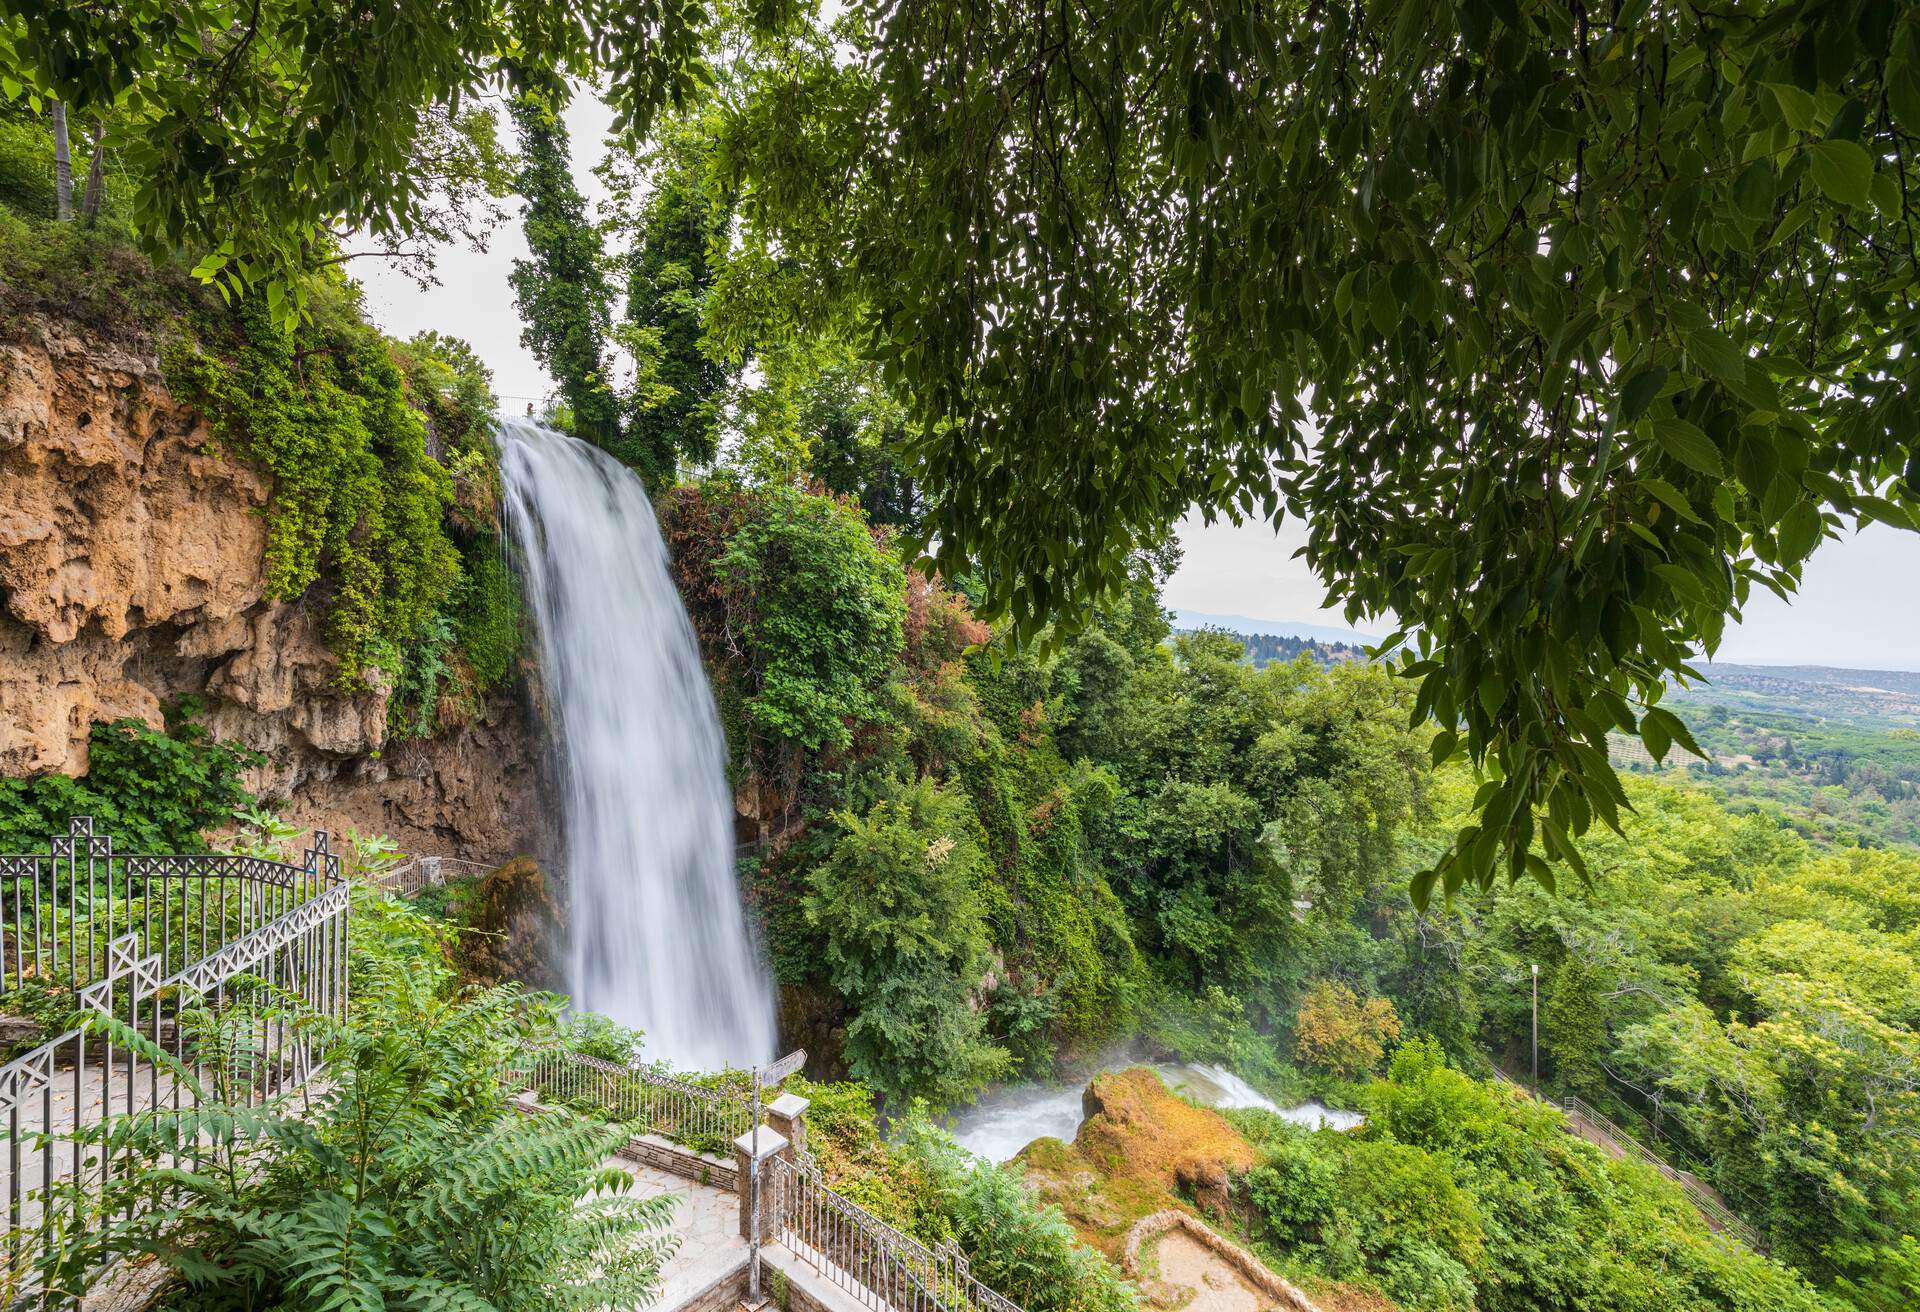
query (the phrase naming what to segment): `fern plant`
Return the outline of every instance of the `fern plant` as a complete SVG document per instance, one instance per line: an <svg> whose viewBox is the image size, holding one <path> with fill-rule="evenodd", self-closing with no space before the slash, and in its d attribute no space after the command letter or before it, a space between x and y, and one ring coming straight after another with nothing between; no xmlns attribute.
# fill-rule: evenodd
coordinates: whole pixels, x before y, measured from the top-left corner
<svg viewBox="0 0 1920 1312"><path fill-rule="evenodd" d="M40 1272L48 1292L78 1291L106 1259L158 1259L176 1271L197 1310L540 1312L639 1307L657 1292L659 1266L671 1252L670 1197L634 1199L628 1174L601 1164L629 1133L567 1114L521 1117L502 1098L502 1080L529 1030L551 1022L550 1006L508 987L448 994L444 969L429 958L377 960L359 981L362 1002L343 1023L261 990L218 1013L189 1014L193 1060L183 1064L114 1018L96 1016L89 1023L181 1083L184 1105L115 1117L81 1133L83 1152L116 1163L112 1178L75 1180L54 1198ZM290 1041L322 1045L329 1063L323 1075L300 1090L265 1096Z"/></svg>

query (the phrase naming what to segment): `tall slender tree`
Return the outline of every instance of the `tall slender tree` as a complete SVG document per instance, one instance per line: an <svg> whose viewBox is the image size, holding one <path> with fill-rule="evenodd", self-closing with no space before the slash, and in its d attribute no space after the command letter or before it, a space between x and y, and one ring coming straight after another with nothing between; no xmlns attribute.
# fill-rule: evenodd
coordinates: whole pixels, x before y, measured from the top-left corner
<svg viewBox="0 0 1920 1312"><path fill-rule="evenodd" d="M627 263L627 322L647 334L655 393L629 408L621 454L651 482L672 477L680 460L704 464L715 456L721 406L736 369L706 352L703 313L719 248L730 226L730 203L707 185L712 129L698 118L670 126L651 163L651 187L636 216L640 231Z"/></svg>
<svg viewBox="0 0 1920 1312"><path fill-rule="evenodd" d="M55 100L51 107L54 153L56 217L61 222L69 221L73 216L73 195L69 127L65 104Z"/></svg>
<svg viewBox="0 0 1920 1312"><path fill-rule="evenodd" d="M511 112L518 133L522 159L518 187L525 200L524 228L531 259L514 261L510 279L523 323L522 341L551 373L570 412L575 434L602 447L613 447L620 435L620 406L610 381L607 342L612 307L599 234L587 218L584 200L571 175L568 132L558 110L566 103L562 85L529 86L513 99Z"/></svg>

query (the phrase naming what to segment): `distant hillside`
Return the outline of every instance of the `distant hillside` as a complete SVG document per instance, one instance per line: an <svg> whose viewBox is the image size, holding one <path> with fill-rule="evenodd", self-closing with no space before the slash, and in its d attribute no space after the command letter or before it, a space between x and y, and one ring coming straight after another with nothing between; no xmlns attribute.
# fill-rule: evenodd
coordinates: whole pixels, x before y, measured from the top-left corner
<svg viewBox="0 0 1920 1312"><path fill-rule="evenodd" d="M1250 663L1257 669L1276 663L1290 662L1304 655L1323 666L1368 659L1364 648L1350 643L1264 633L1250 633L1227 630L1216 624L1196 627L1180 626L1178 632L1225 632L1244 646Z"/></svg>
<svg viewBox="0 0 1920 1312"><path fill-rule="evenodd" d="M1221 614L1175 609L1172 613L1174 627L1179 630L1219 629L1247 637L1260 636L1275 636L1308 639L1323 643L1341 644L1356 647L1378 643L1379 638L1344 627L1287 620L1262 619L1236 614Z"/></svg>
<svg viewBox="0 0 1920 1312"><path fill-rule="evenodd" d="M1735 808L1776 809L1809 837L1845 844L1920 843L1920 674L1807 666L1759 666L1712 663L1699 667L1708 681L1669 691L1664 703L1682 715L1712 762L1704 765L1676 749L1665 768L1687 770L1724 794ZM1638 740L1610 735L1610 756L1622 768L1646 771L1656 768Z"/></svg>
<svg viewBox="0 0 1920 1312"><path fill-rule="evenodd" d="M1803 716L1865 728L1920 728L1920 672L1854 670L1815 666L1763 666L1711 663L1699 667L1709 682L1669 692L1669 701L1684 706L1723 706Z"/></svg>

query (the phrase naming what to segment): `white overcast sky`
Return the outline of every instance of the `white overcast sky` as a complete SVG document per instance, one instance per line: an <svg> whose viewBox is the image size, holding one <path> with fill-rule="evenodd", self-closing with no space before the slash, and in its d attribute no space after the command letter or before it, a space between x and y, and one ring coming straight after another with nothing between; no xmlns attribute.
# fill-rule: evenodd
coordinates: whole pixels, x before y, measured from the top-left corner
<svg viewBox="0 0 1920 1312"><path fill-rule="evenodd" d="M1743 624L1728 630L1717 659L1733 662L1920 670L1920 535L1876 525L1823 545L1809 564L1800 594L1791 607L1764 590L1751 602ZM503 406L516 413L547 395L552 382L519 340L521 329L507 279L513 260L527 253L512 207L508 220L495 232L485 253L449 248L439 258L440 285L421 289L397 272L366 260L358 271L372 318L396 337L432 328L467 339L491 368ZM1339 612L1322 609L1323 591L1293 553L1304 541L1304 527L1290 520L1277 532L1265 523L1201 525L1196 516L1181 524L1183 564L1166 588L1165 604L1182 610L1321 624L1345 624ZM575 176L591 204L604 192L591 172L612 117L599 100L582 95L566 113L573 143ZM1384 625L1363 623L1358 627L1377 634Z"/></svg>

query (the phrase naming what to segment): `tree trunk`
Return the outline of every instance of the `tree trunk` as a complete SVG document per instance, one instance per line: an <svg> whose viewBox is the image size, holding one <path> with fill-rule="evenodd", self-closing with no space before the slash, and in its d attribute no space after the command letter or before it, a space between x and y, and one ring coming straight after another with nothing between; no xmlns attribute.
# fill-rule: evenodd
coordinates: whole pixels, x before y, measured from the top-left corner
<svg viewBox="0 0 1920 1312"><path fill-rule="evenodd" d="M95 226L103 201L104 185L104 122L96 122L93 133L93 147L84 192L81 210L82 222L89 227Z"/></svg>
<svg viewBox="0 0 1920 1312"><path fill-rule="evenodd" d="M56 218L62 222L73 218L73 204L72 177L67 117L64 104L55 100L52 105L55 159Z"/></svg>

